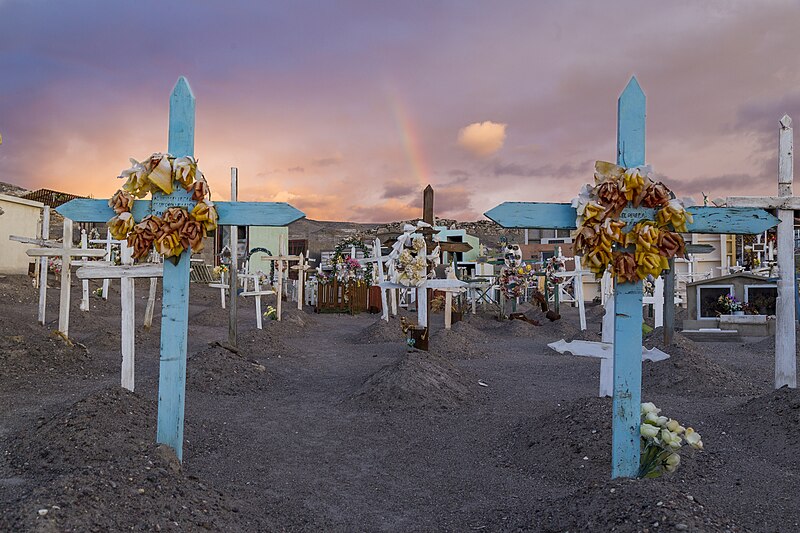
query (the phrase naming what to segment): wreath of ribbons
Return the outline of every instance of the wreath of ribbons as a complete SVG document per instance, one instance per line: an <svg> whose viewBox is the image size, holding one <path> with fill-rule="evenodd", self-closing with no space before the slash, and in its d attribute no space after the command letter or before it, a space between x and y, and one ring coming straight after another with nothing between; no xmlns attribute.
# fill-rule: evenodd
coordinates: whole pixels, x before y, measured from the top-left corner
<svg viewBox="0 0 800 533"><path fill-rule="evenodd" d="M127 239L128 246L132 248L132 256L137 259L144 257L154 248L166 258L177 257L185 250L200 252L204 247L203 238L217 227L217 211L210 199L210 191L204 175L197 167L197 161L190 156L176 158L169 154L155 153L142 163L131 158L132 167L122 172L119 177L128 181L114 194L108 203L116 215L107 223L113 238L120 240ZM150 214L137 223L134 219L131 211L136 198L144 198L147 194L160 192L169 195L178 187L192 193L191 197L196 203L191 211L184 207L175 206L167 208L161 216Z"/></svg>
<svg viewBox="0 0 800 533"><path fill-rule="evenodd" d="M608 268L619 282L636 282L650 275L657 277L668 267L668 260L676 256L683 257L685 253L685 242L679 232L686 232L688 223L693 222L691 214L686 211L682 202L662 183L653 181L651 168L647 166L626 168L607 162L599 161L595 163L594 186L585 184L578 197L571 201L577 212L576 229L573 233L573 244L576 255L583 256L585 264L599 279ZM655 220L641 220L628 232L623 231L626 225L619 217L628 205L655 209ZM632 253L623 249L631 245L635 247Z"/></svg>

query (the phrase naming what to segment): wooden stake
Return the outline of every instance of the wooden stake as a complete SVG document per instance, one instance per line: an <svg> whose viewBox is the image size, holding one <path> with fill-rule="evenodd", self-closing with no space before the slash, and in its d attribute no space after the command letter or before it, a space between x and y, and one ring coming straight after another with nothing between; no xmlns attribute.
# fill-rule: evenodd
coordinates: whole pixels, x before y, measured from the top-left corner
<svg viewBox="0 0 800 533"><path fill-rule="evenodd" d="M39 298L38 321L41 325L45 325L46 298L46 294L48 275L48 257L41 257L39 261ZM49 237L50 215L50 207L45 205L43 213L43 221L41 237L46 241Z"/></svg>
<svg viewBox="0 0 800 533"><path fill-rule="evenodd" d="M231 260L229 270L229 319L228 342L230 346L237 347L237 312L238 270L238 226L230 226L229 231L231 254ZM238 199L238 169L235 167L231 167L231 202L236 202Z"/></svg>

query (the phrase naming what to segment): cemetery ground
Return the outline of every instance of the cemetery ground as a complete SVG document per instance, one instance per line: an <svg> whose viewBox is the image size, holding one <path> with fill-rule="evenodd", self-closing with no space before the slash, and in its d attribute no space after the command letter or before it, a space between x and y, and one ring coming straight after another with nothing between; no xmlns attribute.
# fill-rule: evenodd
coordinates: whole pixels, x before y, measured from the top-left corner
<svg viewBox="0 0 800 533"><path fill-rule="evenodd" d="M119 388L119 283L113 283L108 302L93 296L88 314L78 310L79 298L73 298L70 346L51 333L58 315L57 281L48 298L48 328L36 324L36 293L27 277L0 277L0 489L0 531L214 530L225 531L797 531L800 513L795 501L800 485L800 396L795 390L772 390L774 340L748 345L695 343L676 334L676 346L664 348L656 331L644 344L662 347L672 359L644 365L643 398L703 434L705 452L684 451L677 473L653 480L610 480L611 400L598 398L599 360L555 353L545 345L561 338L599 340L600 307L588 308L589 331L580 333L574 309L562 309L563 320L551 323L529 307L540 328L520 321L499 323L490 314L478 314L444 332L441 313L432 315L431 353L408 351L396 320L384 325L377 315L317 315L284 306L285 319L256 330L252 299L239 299L239 352L225 350L228 312L219 307L219 290L191 285L184 464L155 442L160 304L150 332L141 330L148 280L137 280L136 393Z"/></svg>

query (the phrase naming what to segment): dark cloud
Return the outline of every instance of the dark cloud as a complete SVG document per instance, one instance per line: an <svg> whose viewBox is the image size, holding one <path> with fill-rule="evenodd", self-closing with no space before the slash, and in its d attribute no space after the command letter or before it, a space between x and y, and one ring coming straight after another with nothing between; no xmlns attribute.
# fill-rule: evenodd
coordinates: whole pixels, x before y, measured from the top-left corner
<svg viewBox="0 0 800 533"><path fill-rule="evenodd" d="M398 181L394 181L386 184L383 191L381 198L387 199L390 198L400 198L408 196L418 191L418 187L414 184L410 184L406 182Z"/></svg>
<svg viewBox="0 0 800 533"><path fill-rule="evenodd" d="M292 173L304 173L305 171L304 167L300 166L294 166L296 167L291 167L287 169L287 172Z"/></svg>

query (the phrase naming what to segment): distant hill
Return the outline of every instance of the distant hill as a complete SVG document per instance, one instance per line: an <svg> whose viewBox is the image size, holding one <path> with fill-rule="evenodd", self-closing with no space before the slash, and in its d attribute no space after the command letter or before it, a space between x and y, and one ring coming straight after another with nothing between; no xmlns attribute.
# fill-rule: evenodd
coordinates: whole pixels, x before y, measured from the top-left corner
<svg viewBox="0 0 800 533"><path fill-rule="evenodd" d="M12 184L0 181L0 194L4 194L6 195L20 197L26 194L30 191L22 187Z"/></svg>

